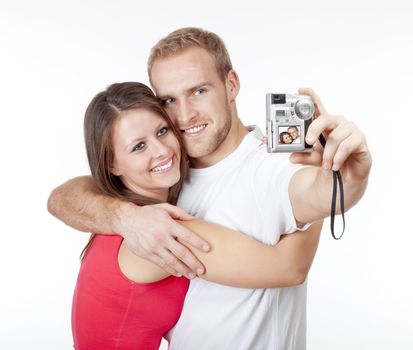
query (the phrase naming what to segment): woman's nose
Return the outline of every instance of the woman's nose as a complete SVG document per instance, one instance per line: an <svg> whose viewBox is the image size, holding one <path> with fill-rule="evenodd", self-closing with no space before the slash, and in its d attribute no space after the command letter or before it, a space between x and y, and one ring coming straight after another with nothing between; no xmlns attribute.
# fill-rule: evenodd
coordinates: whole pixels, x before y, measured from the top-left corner
<svg viewBox="0 0 413 350"><path fill-rule="evenodd" d="M157 139L153 141L151 145L151 149L154 157L158 157L163 156L168 154L168 148L163 142L158 139Z"/></svg>

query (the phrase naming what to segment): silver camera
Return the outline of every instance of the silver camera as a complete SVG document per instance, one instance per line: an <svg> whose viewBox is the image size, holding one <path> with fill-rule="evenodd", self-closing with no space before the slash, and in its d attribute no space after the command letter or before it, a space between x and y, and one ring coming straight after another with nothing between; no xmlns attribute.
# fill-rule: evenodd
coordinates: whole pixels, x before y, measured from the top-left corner
<svg viewBox="0 0 413 350"><path fill-rule="evenodd" d="M266 96L266 111L267 147L267 151L271 153L276 152L309 152L313 150L313 147L305 142L305 137L309 127L314 119L315 109L313 101L311 97L306 95L286 94L268 93Z"/></svg>

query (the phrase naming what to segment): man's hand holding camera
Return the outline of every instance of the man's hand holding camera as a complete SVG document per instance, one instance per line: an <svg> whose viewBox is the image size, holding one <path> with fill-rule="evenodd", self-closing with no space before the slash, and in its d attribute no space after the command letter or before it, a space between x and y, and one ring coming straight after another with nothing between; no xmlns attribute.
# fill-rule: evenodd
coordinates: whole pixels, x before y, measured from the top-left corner
<svg viewBox="0 0 413 350"><path fill-rule="evenodd" d="M315 106L315 118L307 130L305 141L309 144L314 146L314 151L306 153L291 153L291 162L314 166L304 168L296 173L290 183L289 191L296 219L301 222L309 222L318 220L329 215L331 207L332 177L332 170L340 170L344 182L345 204L346 210L353 206L361 197L365 190L372 162L371 154L368 148L364 134L360 131L354 123L347 121L343 116L334 116L327 113L320 99L311 88L299 89L299 94L311 96ZM326 144L324 149L318 141L321 134L326 138Z"/></svg>

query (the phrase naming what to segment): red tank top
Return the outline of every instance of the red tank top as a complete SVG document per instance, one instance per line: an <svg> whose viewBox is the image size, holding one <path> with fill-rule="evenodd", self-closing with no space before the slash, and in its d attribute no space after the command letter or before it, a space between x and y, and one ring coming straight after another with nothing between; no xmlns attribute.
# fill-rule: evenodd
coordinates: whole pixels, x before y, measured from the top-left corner
<svg viewBox="0 0 413 350"><path fill-rule="evenodd" d="M72 327L75 349L80 350L92 349L147 350L158 349L163 335L174 326L180 315L189 282L186 278L178 278L171 276L157 282L142 284L131 281L122 273L118 264L118 254L123 238L116 235L97 235L82 261L74 294L72 309Z"/></svg>

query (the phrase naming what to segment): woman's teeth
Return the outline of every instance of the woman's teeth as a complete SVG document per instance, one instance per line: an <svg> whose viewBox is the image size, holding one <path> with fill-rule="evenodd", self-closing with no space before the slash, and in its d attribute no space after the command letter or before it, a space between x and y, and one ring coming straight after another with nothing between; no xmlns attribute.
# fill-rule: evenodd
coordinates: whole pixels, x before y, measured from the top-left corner
<svg viewBox="0 0 413 350"><path fill-rule="evenodd" d="M166 170L172 166L172 157L166 164L159 166L156 167L151 169L151 171L156 173L157 172L165 171Z"/></svg>

